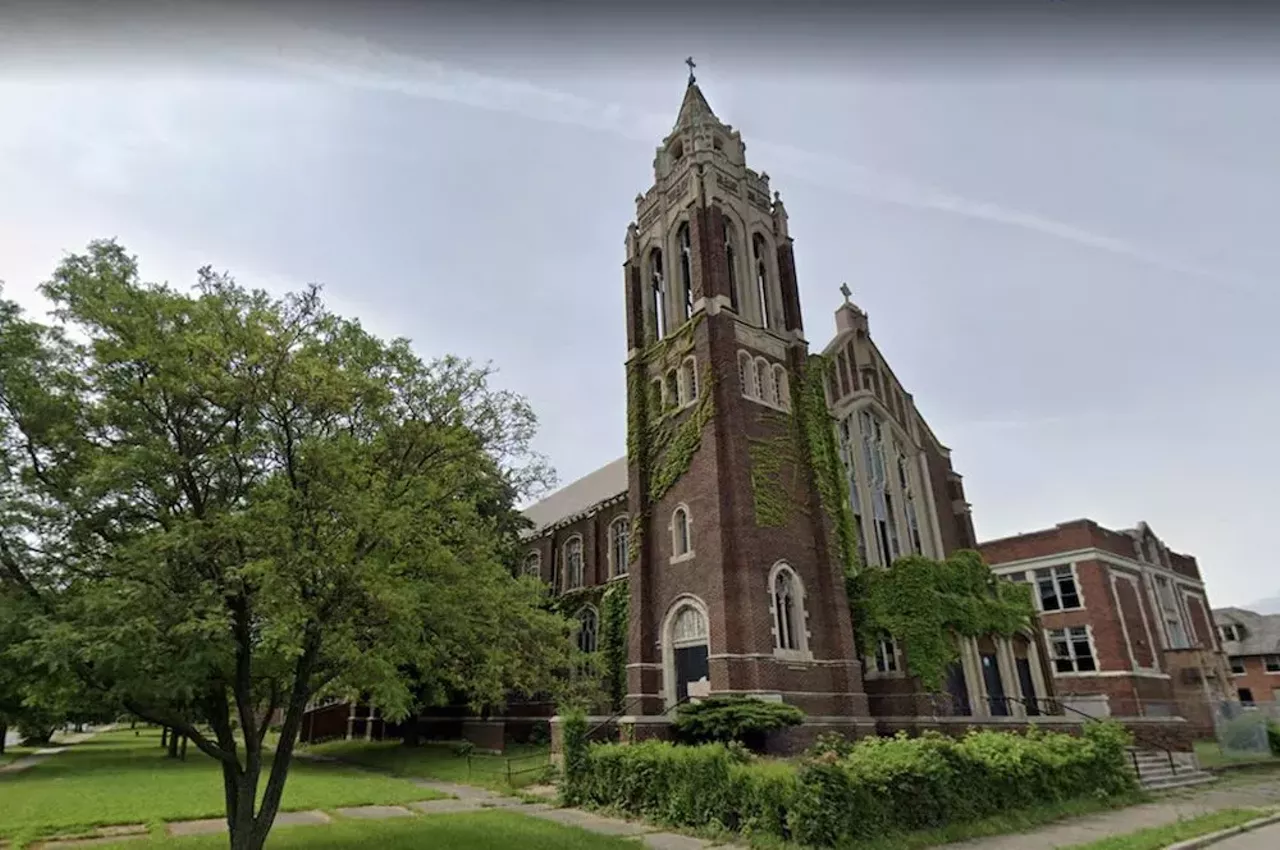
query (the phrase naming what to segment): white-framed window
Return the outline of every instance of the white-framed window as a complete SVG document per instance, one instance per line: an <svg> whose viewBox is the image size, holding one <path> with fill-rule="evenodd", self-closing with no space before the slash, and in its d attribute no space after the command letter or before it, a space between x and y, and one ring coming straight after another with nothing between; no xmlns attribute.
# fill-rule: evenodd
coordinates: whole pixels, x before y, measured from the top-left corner
<svg viewBox="0 0 1280 850"><path fill-rule="evenodd" d="M775 649L787 652L804 652L807 648L803 587L799 578L789 566L780 562L772 571L771 589L772 617L774 624Z"/></svg>
<svg viewBox="0 0 1280 850"><path fill-rule="evenodd" d="M673 511L671 525L673 559L678 559L690 556L692 552L691 525L690 515L688 509L685 505L680 505Z"/></svg>
<svg viewBox="0 0 1280 850"><path fill-rule="evenodd" d="M671 409L681 407L681 402L680 381L677 369L669 369L665 377L664 386L664 409Z"/></svg>
<svg viewBox="0 0 1280 850"><path fill-rule="evenodd" d="M846 472L852 519L857 541L857 553L860 564L867 564L866 536L863 526L863 513L858 478L854 432L856 428L854 417L850 414L840 421L837 426L838 441L842 462Z"/></svg>
<svg viewBox="0 0 1280 850"><path fill-rule="evenodd" d="M1073 564L1034 570L1037 593L1041 611L1048 612L1078 609L1082 606Z"/></svg>
<svg viewBox="0 0 1280 850"><path fill-rule="evenodd" d="M1245 660L1241 657L1230 657L1229 661L1231 671L1233 675L1245 675L1247 671L1246 672Z"/></svg>
<svg viewBox="0 0 1280 850"><path fill-rule="evenodd" d="M1243 637L1243 628L1236 624L1224 624L1219 626L1219 636L1221 641L1226 642L1239 642Z"/></svg>
<svg viewBox="0 0 1280 850"><path fill-rule="evenodd" d="M540 577L541 573L541 557L539 552L535 551L531 551L526 554L523 566L523 574L535 577Z"/></svg>
<svg viewBox="0 0 1280 850"><path fill-rule="evenodd" d="M565 583L565 589L574 589L582 587L584 579L583 543L582 536L575 535L564 543Z"/></svg>
<svg viewBox="0 0 1280 850"><path fill-rule="evenodd" d="M752 360L750 354L745 351L738 351L738 370L740 383L741 393L745 398L753 398L753 377L754 365Z"/></svg>
<svg viewBox="0 0 1280 850"><path fill-rule="evenodd" d="M785 410L791 410L791 396L787 372L785 367L776 363L773 367L773 378L778 406Z"/></svg>
<svg viewBox="0 0 1280 850"><path fill-rule="evenodd" d="M1047 632L1051 659L1056 673L1084 673L1097 671L1097 667L1089 627L1080 626L1061 629L1054 629Z"/></svg>
<svg viewBox="0 0 1280 850"><path fill-rule="evenodd" d="M660 341L667 336L667 317L666 288L662 249L654 247L649 255L649 282L651 294L651 302L653 306L655 341Z"/></svg>
<svg viewBox="0 0 1280 850"><path fill-rule="evenodd" d="M683 319L687 320L692 316L693 309L692 253L689 222L683 222L677 232L677 241L679 253L681 298L681 312Z"/></svg>
<svg viewBox="0 0 1280 850"><path fill-rule="evenodd" d="M876 672L882 674L895 673L900 671L899 651L895 639L887 635L880 638L876 643L874 660Z"/></svg>
<svg viewBox="0 0 1280 850"><path fill-rule="evenodd" d="M768 246L763 234L755 233L752 239L753 257L755 264L755 284L761 327L768 329L773 327L774 321L772 300L770 296L771 283L769 273Z"/></svg>
<svg viewBox="0 0 1280 850"><path fill-rule="evenodd" d="M610 555L612 562L612 576L624 575L628 572L629 564L629 539L630 527L629 516L617 517L610 525L609 534Z"/></svg>
<svg viewBox="0 0 1280 850"><path fill-rule="evenodd" d="M598 614L592 606L585 606L576 613L578 626L576 638L578 649L585 653L595 653L598 648L598 625L599 621Z"/></svg>
<svg viewBox="0 0 1280 850"><path fill-rule="evenodd" d="M680 395L678 404L682 407L691 404L697 399L699 391L695 358L691 355L685 358L681 365L679 388Z"/></svg>
<svg viewBox="0 0 1280 850"><path fill-rule="evenodd" d="M1267 673L1280 673L1280 655L1268 655L1264 657L1264 668Z"/></svg>

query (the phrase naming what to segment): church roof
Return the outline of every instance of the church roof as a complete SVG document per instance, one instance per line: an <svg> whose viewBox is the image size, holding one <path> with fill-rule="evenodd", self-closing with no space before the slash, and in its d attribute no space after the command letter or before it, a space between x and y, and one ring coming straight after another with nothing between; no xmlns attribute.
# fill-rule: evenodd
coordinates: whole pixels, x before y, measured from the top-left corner
<svg viewBox="0 0 1280 850"><path fill-rule="evenodd" d="M707 101L696 82L691 81L688 85L675 124L676 128L687 126L709 119L718 121Z"/></svg>
<svg viewBox="0 0 1280 850"><path fill-rule="evenodd" d="M625 455L552 493L523 511L523 515L534 524L536 531L583 513L600 503L625 493L628 488L628 465Z"/></svg>

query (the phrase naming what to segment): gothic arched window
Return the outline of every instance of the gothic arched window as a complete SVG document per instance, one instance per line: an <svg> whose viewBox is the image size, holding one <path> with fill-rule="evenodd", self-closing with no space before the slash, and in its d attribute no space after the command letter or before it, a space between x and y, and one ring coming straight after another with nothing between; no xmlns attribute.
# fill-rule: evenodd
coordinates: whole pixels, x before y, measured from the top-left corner
<svg viewBox="0 0 1280 850"><path fill-rule="evenodd" d="M584 577L583 550L583 542L581 536L575 535L566 542L564 547L565 579L566 590L575 589L582 586Z"/></svg>
<svg viewBox="0 0 1280 850"><path fill-rule="evenodd" d="M654 327L656 340L661 341L667 334L667 315L666 294L662 250L655 247L650 253L649 260L649 277L654 309L655 323Z"/></svg>
<svg viewBox="0 0 1280 850"><path fill-rule="evenodd" d="M523 571L525 575L529 575L535 577L539 577L541 573L541 560L540 553L536 551L532 551L527 554L525 559Z"/></svg>
<svg viewBox="0 0 1280 850"><path fill-rule="evenodd" d="M737 254L735 246L736 234L732 223L728 216L724 216L723 220L724 230L724 249L727 267L730 307L736 312L740 311L738 288Z"/></svg>
<svg viewBox="0 0 1280 850"><path fill-rule="evenodd" d="M689 513L686 507L682 505L675 509L672 520L673 557L688 555L691 551L691 533Z"/></svg>
<svg viewBox="0 0 1280 850"><path fill-rule="evenodd" d="M790 411L791 403L789 383L785 367L776 364L773 368L773 373L776 395L779 406Z"/></svg>
<svg viewBox="0 0 1280 850"><path fill-rule="evenodd" d="M753 397L752 384L753 363L750 354L744 351L739 351L738 356L738 368L741 390L743 396L748 398Z"/></svg>
<svg viewBox="0 0 1280 850"><path fill-rule="evenodd" d="M776 386L773 379L773 374L770 366L766 360L759 357L756 361L756 374L757 398L769 404L776 404Z"/></svg>
<svg viewBox="0 0 1280 850"><path fill-rule="evenodd" d="M629 565L629 535L630 529L629 518L624 516L617 519L610 525L610 543L613 562L613 574L617 576L627 574Z"/></svg>
<svg viewBox="0 0 1280 850"><path fill-rule="evenodd" d="M761 326L765 328L772 328L771 305L769 295L770 286L767 256L767 244L763 236L758 233L753 236L753 250L756 273L755 278L756 287L760 310Z"/></svg>
<svg viewBox="0 0 1280 850"><path fill-rule="evenodd" d="M693 310L692 253L690 231L687 221L681 225L677 232L677 239L680 257L680 279L683 315L686 320L691 317Z"/></svg>
<svg viewBox="0 0 1280 850"><path fill-rule="evenodd" d="M799 651L805 648L803 597L801 586L798 578L790 567L780 563L775 569L771 590L773 605L773 615L775 626L775 647L782 650Z"/></svg>
<svg viewBox="0 0 1280 850"><path fill-rule="evenodd" d="M681 363L680 381L681 401L682 405L690 404L698 398L698 391L696 363L694 356L689 356Z"/></svg>
<svg viewBox="0 0 1280 850"><path fill-rule="evenodd" d="M577 644L579 650L585 653L593 653L597 651L598 645L598 614L594 608L587 606L579 610L576 616L578 621Z"/></svg>

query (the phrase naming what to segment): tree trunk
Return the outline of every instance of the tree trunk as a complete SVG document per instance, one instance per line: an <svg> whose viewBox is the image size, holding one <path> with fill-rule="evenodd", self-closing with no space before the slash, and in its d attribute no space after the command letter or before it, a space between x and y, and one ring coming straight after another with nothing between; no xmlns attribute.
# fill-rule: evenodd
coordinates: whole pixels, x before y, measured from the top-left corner
<svg viewBox="0 0 1280 850"><path fill-rule="evenodd" d="M176 759L178 754L178 735L176 731L171 731L168 738L168 748L167 757Z"/></svg>
<svg viewBox="0 0 1280 850"><path fill-rule="evenodd" d="M160 743L161 748L165 748L167 745L169 733L169 728L166 726L162 726L162 735Z"/></svg>
<svg viewBox="0 0 1280 850"><path fill-rule="evenodd" d="M417 747L420 743L420 727L416 710L401 724L401 732L404 746L411 747Z"/></svg>
<svg viewBox="0 0 1280 850"><path fill-rule="evenodd" d="M0 721L0 756L5 755L5 746L8 727L7 723L3 721Z"/></svg>
<svg viewBox="0 0 1280 850"><path fill-rule="evenodd" d="M187 760L186 759L188 740L190 740L184 735L181 741L180 758L183 761Z"/></svg>

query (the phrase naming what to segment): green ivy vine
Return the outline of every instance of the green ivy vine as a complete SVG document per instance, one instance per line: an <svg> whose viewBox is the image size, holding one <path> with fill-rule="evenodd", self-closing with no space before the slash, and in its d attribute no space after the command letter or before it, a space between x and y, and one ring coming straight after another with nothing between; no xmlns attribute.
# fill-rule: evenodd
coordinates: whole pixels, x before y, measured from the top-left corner
<svg viewBox="0 0 1280 850"><path fill-rule="evenodd" d="M855 574L859 569L857 554L857 531L854 525L844 469L836 442L834 425L827 406L824 383L831 364L829 359L821 355L809 355L803 375L798 378L793 393L793 406L797 412L797 426L803 434L807 457L813 470L822 507L831 521L837 551L847 575Z"/></svg>
<svg viewBox="0 0 1280 850"><path fill-rule="evenodd" d="M602 597L600 632L600 652L603 659L605 686L613 711L621 710L625 701L627 686L626 666L628 654L629 606L629 587L627 582L617 581L607 585Z"/></svg>
<svg viewBox="0 0 1280 850"><path fill-rule="evenodd" d="M633 564L638 560L643 536L651 506L665 496L687 470L701 444L703 430L714 415L714 375L706 363L698 374L698 400L690 411L683 413L662 409L661 402L653 390L654 380L664 380L669 369L678 369L683 359L693 350L695 330L705 318L700 312L665 339L649 347L628 365L628 405L627 450L629 463L637 467L647 483L645 503L632 515L628 546L629 559Z"/></svg>
<svg viewBox="0 0 1280 850"><path fill-rule="evenodd" d="M748 446L754 513L757 525L761 527L783 527L789 522L796 506L794 483L801 467L797 455L796 442L792 428L789 424L784 434L767 439L750 438Z"/></svg>
<svg viewBox="0 0 1280 850"><path fill-rule="evenodd" d="M948 667L960 658L955 636L978 637L986 635L1011 636L1032 623L1035 611L1028 585L998 580L976 552L963 549L940 561L917 555L901 558L889 569L867 569L848 576L847 586L851 610L861 647L871 647L886 633L897 640L906 657L909 669L928 690L941 690Z"/></svg>

